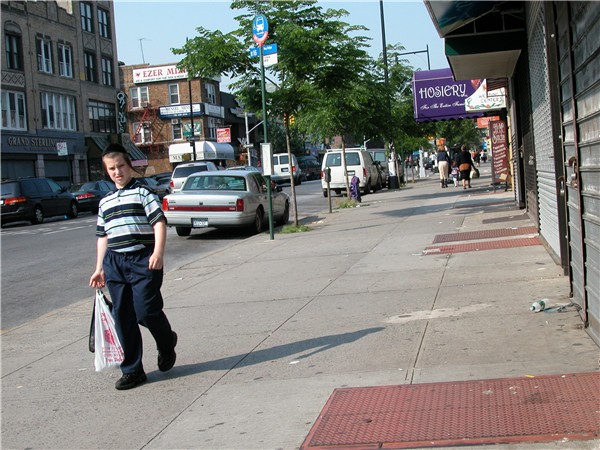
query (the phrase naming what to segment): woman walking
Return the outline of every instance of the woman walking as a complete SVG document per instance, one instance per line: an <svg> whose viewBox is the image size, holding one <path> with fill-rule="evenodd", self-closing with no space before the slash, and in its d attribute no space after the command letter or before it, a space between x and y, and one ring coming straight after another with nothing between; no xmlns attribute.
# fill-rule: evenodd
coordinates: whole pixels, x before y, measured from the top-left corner
<svg viewBox="0 0 600 450"><path fill-rule="evenodd" d="M462 145L460 154L458 158L459 168L460 173L463 186L463 189L471 188L471 178L470 176L471 170L474 164L472 159L471 154L466 147L466 145Z"/></svg>
<svg viewBox="0 0 600 450"><path fill-rule="evenodd" d="M440 178L442 188L448 188L449 169L450 157L447 151L443 148L438 151L437 156L437 161Z"/></svg>

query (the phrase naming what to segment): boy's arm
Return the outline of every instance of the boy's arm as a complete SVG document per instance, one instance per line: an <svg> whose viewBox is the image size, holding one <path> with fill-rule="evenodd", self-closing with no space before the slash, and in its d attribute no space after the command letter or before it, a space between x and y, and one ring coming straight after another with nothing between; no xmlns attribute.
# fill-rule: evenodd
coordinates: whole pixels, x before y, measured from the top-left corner
<svg viewBox="0 0 600 450"><path fill-rule="evenodd" d="M166 237L167 231L166 226L166 222L164 218L162 218L153 225L154 228L155 242L154 250L152 254L149 259L149 270L159 270L163 268L164 260L164 253L166 242Z"/></svg>
<svg viewBox="0 0 600 450"><path fill-rule="evenodd" d="M105 279L102 264L107 250L108 242L108 236L98 237L97 244L97 255L96 266L95 270L90 279L89 285L94 288L100 288L104 287L105 283Z"/></svg>

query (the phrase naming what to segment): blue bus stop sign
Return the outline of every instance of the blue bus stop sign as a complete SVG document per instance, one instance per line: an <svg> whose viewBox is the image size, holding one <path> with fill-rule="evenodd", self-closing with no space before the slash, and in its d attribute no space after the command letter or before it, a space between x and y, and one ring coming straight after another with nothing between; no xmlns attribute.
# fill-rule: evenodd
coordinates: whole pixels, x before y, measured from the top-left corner
<svg viewBox="0 0 600 450"><path fill-rule="evenodd" d="M253 39L259 47L263 45L266 40L268 36L268 23L267 18L263 15L257 15L253 21Z"/></svg>

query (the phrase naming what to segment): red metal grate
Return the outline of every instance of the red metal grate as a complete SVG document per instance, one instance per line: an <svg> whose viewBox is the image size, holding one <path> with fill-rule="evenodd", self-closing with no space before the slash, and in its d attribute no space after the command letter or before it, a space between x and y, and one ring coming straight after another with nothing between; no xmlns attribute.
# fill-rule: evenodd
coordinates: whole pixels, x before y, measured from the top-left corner
<svg viewBox="0 0 600 450"><path fill-rule="evenodd" d="M484 241L473 243L459 244L440 246L429 246L422 252L427 255L431 255L466 252L512 248L538 245L542 244L536 236L531 238L527 238L509 239L493 241Z"/></svg>
<svg viewBox="0 0 600 450"><path fill-rule="evenodd" d="M600 373L577 374L455 382L392 386L335 389L300 449L308 450L342 448L399 448L494 444L501 443L557 441L563 439L580 440L597 438L600 434Z"/></svg>
<svg viewBox="0 0 600 450"><path fill-rule="evenodd" d="M436 235L432 243L439 243L457 241L484 239L514 236L529 234L535 234L538 232L537 227L533 226L527 227L494 229L468 232L455 233Z"/></svg>

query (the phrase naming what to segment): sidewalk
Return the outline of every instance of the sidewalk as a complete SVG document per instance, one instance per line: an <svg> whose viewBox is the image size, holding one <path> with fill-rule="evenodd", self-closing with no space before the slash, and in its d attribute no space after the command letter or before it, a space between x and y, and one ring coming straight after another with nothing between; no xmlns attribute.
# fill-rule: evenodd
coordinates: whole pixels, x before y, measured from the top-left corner
<svg viewBox="0 0 600 450"><path fill-rule="evenodd" d="M94 373L93 356L86 348L92 302L91 298L2 334L2 448L87 449L297 449L303 442L334 389L344 387L378 386L545 375L598 371L599 350L586 333L576 312L531 313L528 306L537 299L548 298L551 305L568 303L569 281L541 245L514 247L507 241L534 238L531 233L517 234L533 225L524 212L515 208L512 192L490 191L489 163L471 189L453 188L441 189L435 176L409 184L401 190L366 195L360 208L337 210L306 219L312 232L255 236L179 268L171 260L163 289L167 313L179 336L177 365L168 373L158 372L152 337L144 330L147 384L129 391L116 391L113 386L121 372ZM512 229L513 236L442 242L440 235ZM505 445L501 448L599 448L600 440L550 444ZM470 243L497 242L496 249L464 251ZM440 247L452 245L451 254Z"/></svg>

